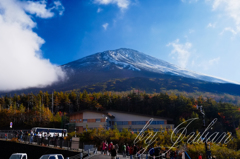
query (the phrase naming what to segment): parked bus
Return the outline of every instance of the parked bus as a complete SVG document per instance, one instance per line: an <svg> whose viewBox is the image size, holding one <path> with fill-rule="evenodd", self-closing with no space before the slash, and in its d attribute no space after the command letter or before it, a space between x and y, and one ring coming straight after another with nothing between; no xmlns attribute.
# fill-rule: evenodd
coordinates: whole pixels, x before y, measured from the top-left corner
<svg viewBox="0 0 240 159"><path fill-rule="evenodd" d="M64 138L66 135L67 137L67 129L63 129L51 128L35 127L31 129L33 130L32 131L36 133L37 134L41 133L41 132L45 134L49 132L49 133L52 137L56 135L57 133L59 137L62 137L62 133Z"/></svg>

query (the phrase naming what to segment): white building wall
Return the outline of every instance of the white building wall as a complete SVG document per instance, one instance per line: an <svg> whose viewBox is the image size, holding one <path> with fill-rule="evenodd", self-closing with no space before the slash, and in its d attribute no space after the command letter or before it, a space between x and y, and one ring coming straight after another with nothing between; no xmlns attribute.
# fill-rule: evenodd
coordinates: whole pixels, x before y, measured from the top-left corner
<svg viewBox="0 0 240 159"><path fill-rule="evenodd" d="M105 118L104 114L102 113L88 112L83 112L83 119L101 119Z"/></svg>
<svg viewBox="0 0 240 159"><path fill-rule="evenodd" d="M116 121L114 122L122 121L126 121L127 123L127 125L117 125L118 129L122 130L120 129L126 128L139 131L144 127L145 123L140 125L132 125L132 121L148 121L152 118L150 117L144 116L131 114L123 113L122 112L108 111L108 112L116 118L112 119L108 118L108 122L104 121L106 120L102 120L105 119L106 115L100 112L99 113L97 112L96 112L87 111L83 112L83 119L90 119L90 121L85 121L80 123L76 123L76 126L86 128L86 126L87 124L89 128L98 128L100 125L105 128L107 125L112 128L113 128L112 122L109 122L110 121ZM160 127L164 129L166 128L170 128L170 127L174 128L174 125L170 124L166 124L167 122L167 120L162 118L153 118L154 120L152 121L164 121L164 123L162 124L158 124L154 125L152 124L148 127L151 129L160 129ZM93 119L101 119L101 121L95 122L97 121L92 122Z"/></svg>

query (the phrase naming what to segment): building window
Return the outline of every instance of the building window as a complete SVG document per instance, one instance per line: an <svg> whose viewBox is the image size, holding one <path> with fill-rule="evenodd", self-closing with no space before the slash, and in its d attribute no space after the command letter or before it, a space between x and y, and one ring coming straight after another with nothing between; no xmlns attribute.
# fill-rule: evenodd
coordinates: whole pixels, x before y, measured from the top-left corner
<svg viewBox="0 0 240 159"><path fill-rule="evenodd" d="M75 118L74 121L76 121Z"/></svg>
<svg viewBox="0 0 240 159"><path fill-rule="evenodd" d="M146 123L146 121L132 121L132 125L145 125Z"/></svg>
<svg viewBox="0 0 240 159"><path fill-rule="evenodd" d="M78 119L77 120L78 122Z"/></svg>
<svg viewBox="0 0 240 159"><path fill-rule="evenodd" d="M83 119L83 122L87 122L87 119Z"/></svg>
<svg viewBox="0 0 240 159"><path fill-rule="evenodd" d="M96 122L101 122L101 119L96 119Z"/></svg>
<svg viewBox="0 0 240 159"><path fill-rule="evenodd" d="M118 125L128 125L128 121L116 121L115 123Z"/></svg>
<svg viewBox="0 0 240 159"><path fill-rule="evenodd" d="M164 121L153 121L152 120L151 125L159 125L164 124Z"/></svg>
<svg viewBox="0 0 240 159"><path fill-rule="evenodd" d="M79 119L79 121L82 121L82 119Z"/></svg>

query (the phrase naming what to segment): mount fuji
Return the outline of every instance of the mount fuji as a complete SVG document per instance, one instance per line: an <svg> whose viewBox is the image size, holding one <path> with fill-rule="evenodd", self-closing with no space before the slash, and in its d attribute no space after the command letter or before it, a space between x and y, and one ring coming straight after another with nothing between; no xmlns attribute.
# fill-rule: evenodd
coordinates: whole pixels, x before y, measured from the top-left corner
<svg viewBox="0 0 240 159"><path fill-rule="evenodd" d="M52 92L53 90L58 91L63 91L78 90L82 91L85 89L90 92L107 91L128 91L135 88L149 92L160 92L164 90L175 90L191 92L200 91L200 92L225 93L236 95L240 95L240 85L230 81L219 78L206 75L183 69L167 62L150 56L132 49L120 48L122 49L110 50L97 53L60 66L67 74L67 80L57 82L49 86L38 88L38 87L19 90L8 92L6 93L14 93L18 94L23 93L38 93L40 90ZM7 92L0 92L1 95Z"/></svg>
<svg viewBox="0 0 240 159"><path fill-rule="evenodd" d="M106 72L106 71L110 72L114 71L115 72L124 72L123 77L139 75L145 76L146 73L151 74L162 74L179 76L189 78L206 81L210 82L223 83L234 83L234 82L211 76L206 75L183 69L167 62L150 56L132 49L121 48L116 50L110 50L94 54L72 62L66 64L61 66L65 70L79 73L81 72L90 73L88 72L102 71Z"/></svg>

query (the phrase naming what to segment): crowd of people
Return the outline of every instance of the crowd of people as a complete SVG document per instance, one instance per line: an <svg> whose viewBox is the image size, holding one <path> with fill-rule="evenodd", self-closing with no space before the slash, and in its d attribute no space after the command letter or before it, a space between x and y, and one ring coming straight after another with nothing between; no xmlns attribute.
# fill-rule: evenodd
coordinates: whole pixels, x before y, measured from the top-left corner
<svg viewBox="0 0 240 159"><path fill-rule="evenodd" d="M116 157L118 153L119 148L118 144L113 145L113 144L111 141L108 145L107 141L103 141L101 145L101 148L102 154L106 155L110 155L112 159L116 159Z"/></svg>
<svg viewBox="0 0 240 159"><path fill-rule="evenodd" d="M169 150L171 151L165 150L160 149L162 148L154 148L150 147L149 149L144 152L149 154L149 158L162 159L162 158L179 159L185 159L185 155L184 151L176 150L177 151ZM141 146L124 144L120 146L122 147L121 148L122 156L126 158L135 159L140 159L142 154L143 154L144 150ZM112 159L116 159L118 155L119 149L119 145L117 144L114 145L112 142L108 143L107 141L102 141L101 146L101 153L105 155L110 155Z"/></svg>
<svg viewBox="0 0 240 159"><path fill-rule="evenodd" d="M23 132L21 129L19 132L15 132L15 137L19 139L21 141L29 142L31 145L33 142L37 142L38 145L46 146L47 144L49 147L50 143L56 147L57 147L58 143L59 140L60 142L60 146L62 145L61 142L62 141L63 141L65 134L65 132L62 132L63 135L61 137L58 132L53 135L51 135L49 131L45 132L32 132L34 131L27 132L29 131Z"/></svg>
<svg viewBox="0 0 240 159"><path fill-rule="evenodd" d="M149 147L146 151L143 147L136 145L132 145L124 144L119 146L118 144L113 145L113 142L108 143L107 141L102 141L101 146L101 152L102 154L111 156L111 159L117 159L119 152L122 153L123 158L138 159L140 159L143 153L148 154L150 159L161 159L165 158L174 159L185 159L185 152L182 150L178 149L174 151L172 150L163 150L159 147L157 148ZM23 132L22 130L15 132L15 137L19 139L21 141L29 142L31 145L33 142L37 142L37 144L43 146L50 145L50 143L56 147L57 147L60 142L60 147L62 147L62 142L64 139L65 134L64 130L60 136L58 132L53 135L50 134L49 131L45 132L36 132L32 131L28 132L28 131ZM199 154L198 159L203 159L202 154ZM212 156L212 159L216 159L216 156ZM6 138L6 133L5 136Z"/></svg>

